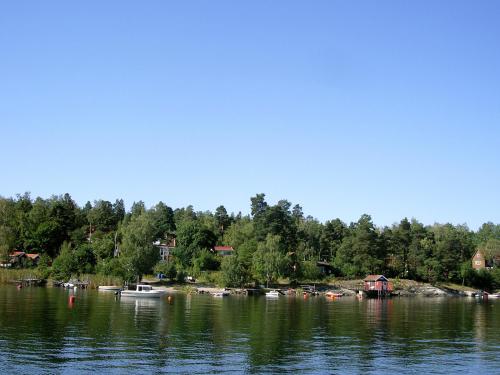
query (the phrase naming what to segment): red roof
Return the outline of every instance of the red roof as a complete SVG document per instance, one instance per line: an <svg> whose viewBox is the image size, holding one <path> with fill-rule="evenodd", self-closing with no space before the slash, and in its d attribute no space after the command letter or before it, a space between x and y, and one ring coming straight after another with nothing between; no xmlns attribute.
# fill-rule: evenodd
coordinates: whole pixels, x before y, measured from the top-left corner
<svg viewBox="0 0 500 375"><path fill-rule="evenodd" d="M366 281L378 281L382 280L384 281L388 281L386 277L383 275L369 275L363 280Z"/></svg>
<svg viewBox="0 0 500 375"><path fill-rule="evenodd" d="M14 252L9 255L12 256L20 256L25 255L25 253L21 251L14 251Z"/></svg>
<svg viewBox="0 0 500 375"><path fill-rule="evenodd" d="M229 246L215 246L214 249L216 251L234 251L233 247Z"/></svg>
<svg viewBox="0 0 500 375"><path fill-rule="evenodd" d="M26 254L26 256L32 259L35 259L39 257L39 254L35 253L31 253L33 254Z"/></svg>

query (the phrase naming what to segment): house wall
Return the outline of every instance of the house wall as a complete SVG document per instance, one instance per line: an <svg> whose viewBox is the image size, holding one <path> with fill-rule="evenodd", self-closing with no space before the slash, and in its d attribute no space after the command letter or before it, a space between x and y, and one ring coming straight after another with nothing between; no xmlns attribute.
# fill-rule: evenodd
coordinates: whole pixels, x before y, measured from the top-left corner
<svg viewBox="0 0 500 375"><path fill-rule="evenodd" d="M474 256L472 260L472 268L476 270L482 269L486 267L485 257L483 256L482 252L478 251Z"/></svg>

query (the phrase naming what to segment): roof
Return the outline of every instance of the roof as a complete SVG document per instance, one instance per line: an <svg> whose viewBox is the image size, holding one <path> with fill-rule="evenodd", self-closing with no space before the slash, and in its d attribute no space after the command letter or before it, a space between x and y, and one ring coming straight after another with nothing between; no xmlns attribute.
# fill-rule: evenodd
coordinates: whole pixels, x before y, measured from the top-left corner
<svg viewBox="0 0 500 375"><path fill-rule="evenodd" d="M364 281L380 281L380 280L384 281L388 281L388 279L383 275L369 275L365 277Z"/></svg>
<svg viewBox="0 0 500 375"><path fill-rule="evenodd" d="M27 255L24 252L20 251L14 251L14 252L9 255L12 256L20 256Z"/></svg>
<svg viewBox="0 0 500 375"><path fill-rule="evenodd" d="M323 261L317 261L316 264L317 266L332 267L333 269L333 266L327 262Z"/></svg>
<svg viewBox="0 0 500 375"><path fill-rule="evenodd" d="M31 253L33 254L26 254L26 256L32 259L36 259L36 258L40 257L40 255L36 253Z"/></svg>
<svg viewBox="0 0 500 375"><path fill-rule="evenodd" d="M215 246L214 249L214 251L234 251L233 247L229 246Z"/></svg>

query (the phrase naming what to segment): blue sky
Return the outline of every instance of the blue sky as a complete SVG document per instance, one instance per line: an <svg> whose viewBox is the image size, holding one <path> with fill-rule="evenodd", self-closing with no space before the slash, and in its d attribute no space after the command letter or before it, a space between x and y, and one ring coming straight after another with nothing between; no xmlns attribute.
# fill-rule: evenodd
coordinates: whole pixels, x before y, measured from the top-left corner
<svg viewBox="0 0 500 375"><path fill-rule="evenodd" d="M362 1L358 2L232 1L90 1L75 3L64 1L3 2L0 6L0 155L2 162L0 195L10 196L27 191L44 197L69 192L80 205L89 200L123 198L127 205L142 199L149 206L161 200L176 208L192 204L198 210L213 210L222 203L230 211L249 213L250 197L263 191L271 204L283 198L302 205L305 213L323 220L339 217L349 223L364 213L371 214L376 225L389 225L405 217L414 217L427 224L438 222L466 223L475 229L486 221L500 222L500 22L500 4L496 1L469 2L463 1Z"/></svg>

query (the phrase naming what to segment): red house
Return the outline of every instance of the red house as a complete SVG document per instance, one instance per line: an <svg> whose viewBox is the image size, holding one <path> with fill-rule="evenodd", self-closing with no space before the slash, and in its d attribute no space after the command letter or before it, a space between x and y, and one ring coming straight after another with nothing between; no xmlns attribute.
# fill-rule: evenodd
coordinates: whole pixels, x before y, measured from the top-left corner
<svg viewBox="0 0 500 375"><path fill-rule="evenodd" d="M215 253L220 255L221 256L226 256L234 254L234 250L233 247L229 246L215 246L213 250L214 250Z"/></svg>
<svg viewBox="0 0 500 375"><path fill-rule="evenodd" d="M393 286L389 281L384 275L368 275L364 280L364 290L368 295L375 296L383 296L390 295L393 290Z"/></svg>

